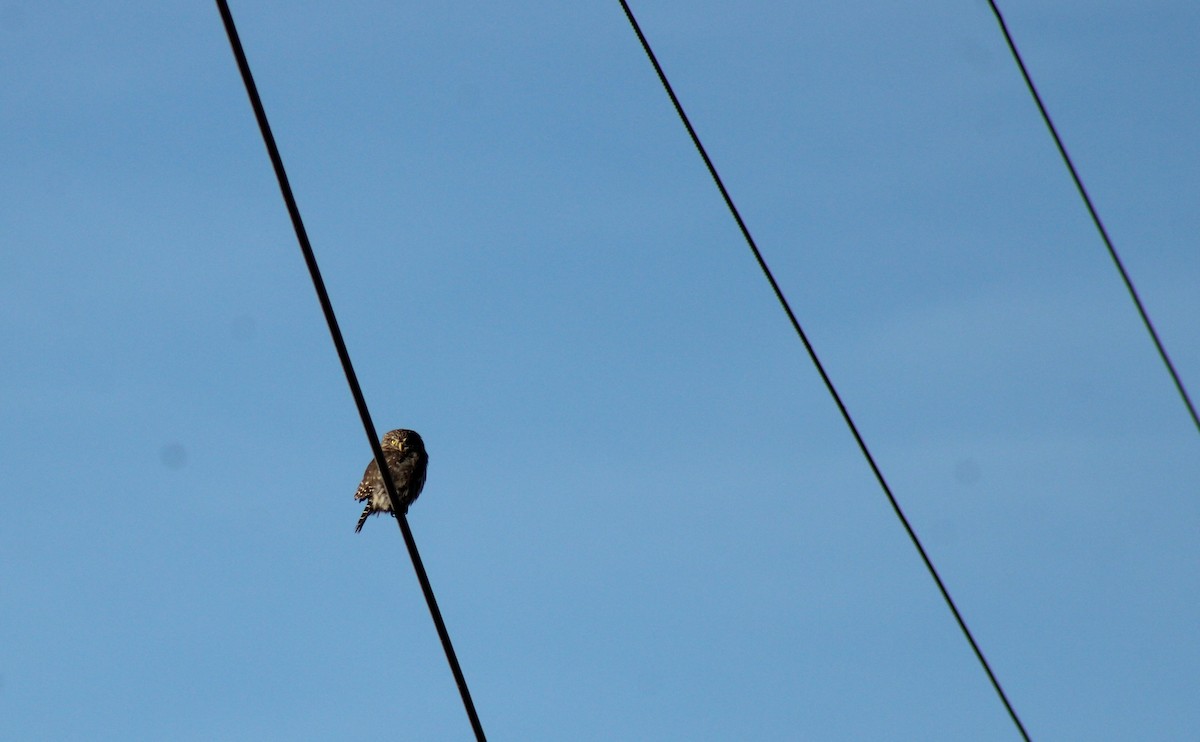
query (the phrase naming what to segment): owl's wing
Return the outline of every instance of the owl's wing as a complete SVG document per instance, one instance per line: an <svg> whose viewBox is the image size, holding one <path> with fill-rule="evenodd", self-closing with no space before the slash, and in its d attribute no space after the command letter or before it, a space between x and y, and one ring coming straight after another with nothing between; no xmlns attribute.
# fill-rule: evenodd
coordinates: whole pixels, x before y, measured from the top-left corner
<svg viewBox="0 0 1200 742"><path fill-rule="evenodd" d="M362 480L355 493L354 498L359 501L365 500L369 499L376 482L380 480L378 464L373 458L365 472Z"/></svg>
<svg viewBox="0 0 1200 742"><path fill-rule="evenodd" d="M425 483L428 457L423 454L415 452L406 452L395 464L389 463L392 471L396 478L397 487L406 489L409 501L415 500L422 490Z"/></svg>
<svg viewBox="0 0 1200 742"><path fill-rule="evenodd" d="M422 455L416 463L411 486L411 496L413 500L417 499L423 489L426 479L428 459L428 455Z"/></svg>

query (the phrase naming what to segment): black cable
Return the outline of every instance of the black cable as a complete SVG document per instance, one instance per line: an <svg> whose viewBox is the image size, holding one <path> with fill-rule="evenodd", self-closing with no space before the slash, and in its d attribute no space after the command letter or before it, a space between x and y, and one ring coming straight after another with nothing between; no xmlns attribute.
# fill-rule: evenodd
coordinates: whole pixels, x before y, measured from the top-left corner
<svg viewBox="0 0 1200 742"><path fill-rule="evenodd" d="M394 513L409 553L419 582L477 740L485 741L485 735L416 545L398 496L364 397L359 384L291 188L275 141L226 0L216 0L225 28L297 237L332 338L361 418Z"/></svg>
<svg viewBox="0 0 1200 742"><path fill-rule="evenodd" d="M888 500L895 514L899 519L979 662L1008 713L1023 738L1028 742L1029 736L998 680L917 535L910 524L846 407L763 257L717 171L693 127L630 8L626 0L618 0L680 118L749 247L803 345Z"/></svg>
<svg viewBox="0 0 1200 742"><path fill-rule="evenodd" d="M1032 96L1079 193L1138 312L1142 321L1171 377L1178 392L1189 413L1196 428L1200 433L1200 417L1187 392L1119 256L1047 110L1017 48L999 8L994 0L987 0L990 6L1011 53Z"/></svg>

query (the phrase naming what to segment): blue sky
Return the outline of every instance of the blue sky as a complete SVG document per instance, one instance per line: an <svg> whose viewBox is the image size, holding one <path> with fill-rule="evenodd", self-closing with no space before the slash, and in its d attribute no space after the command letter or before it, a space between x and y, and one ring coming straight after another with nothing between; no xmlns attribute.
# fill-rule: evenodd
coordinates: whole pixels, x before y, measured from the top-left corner
<svg viewBox="0 0 1200 742"><path fill-rule="evenodd" d="M428 485L409 517L489 736L494 739L1016 739L1015 733L756 268L616 3L438 4L233 2L235 16L376 424L419 429L432 455ZM353 491L370 456L213 5L0 4L1 334L0 737L7 739L465 739L470 732L395 524L377 519L355 537ZM1200 442L1076 194L983 2L789 4L635 2L644 29L871 448L1035 739L1186 739L1199 727ZM1200 151L1195 80L1200 13L1191 3L1005 2L1004 11L1035 78L1184 379L1200 395Z"/></svg>

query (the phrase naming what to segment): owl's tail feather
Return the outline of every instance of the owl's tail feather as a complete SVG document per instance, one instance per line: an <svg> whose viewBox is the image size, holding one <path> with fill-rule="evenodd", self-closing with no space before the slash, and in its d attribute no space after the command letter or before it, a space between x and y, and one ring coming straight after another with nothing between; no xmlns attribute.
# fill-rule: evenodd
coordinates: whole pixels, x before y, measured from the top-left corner
<svg viewBox="0 0 1200 742"><path fill-rule="evenodd" d="M357 523L355 530L356 534L361 531L368 517L373 512L369 503L364 509Z"/></svg>

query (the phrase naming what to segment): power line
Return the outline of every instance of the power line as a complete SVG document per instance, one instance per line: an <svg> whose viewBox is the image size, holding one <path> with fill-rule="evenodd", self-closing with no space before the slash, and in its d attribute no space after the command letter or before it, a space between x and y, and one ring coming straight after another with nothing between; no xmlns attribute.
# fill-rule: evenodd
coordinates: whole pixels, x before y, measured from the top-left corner
<svg viewBox="0 0 1200 742"><path fill-rule="evenodd" d="M987 0L1013 57L1078 191L1105 246L1157 350L1173 381L1178 393L1186 407L1196 428L1200 433L1200 417L1187 392L1184 385L1171 360L1122 262L1063 142L1017 48L999 8L994 0Z"/></svg>
<svg viewBox="0 0 1200 742"><path fill-rule="evenodd" d="M332 338L371 447L419 582L477 740L485 741L485 735L414 539L381 448L377 433L355 373L327 291L297 205L278 149L226 0L216 0L224 25L289 214Z"/></svg>
<svg viewBox="0 0 1200 742"><path fill-rule="evenodd" d="M916 533L909 522L835 387L765 260L684 110L626 0L619 0L625 14L692 141L759 266L770 285L838 409L881 488L919 555L994 689L1021 735L1026 742L1030 739L1021 721Z"/></svg>

